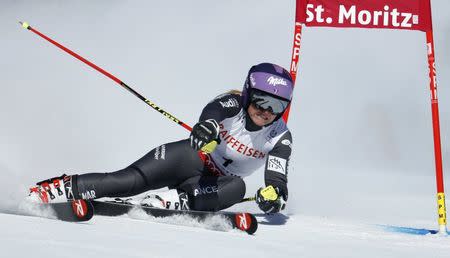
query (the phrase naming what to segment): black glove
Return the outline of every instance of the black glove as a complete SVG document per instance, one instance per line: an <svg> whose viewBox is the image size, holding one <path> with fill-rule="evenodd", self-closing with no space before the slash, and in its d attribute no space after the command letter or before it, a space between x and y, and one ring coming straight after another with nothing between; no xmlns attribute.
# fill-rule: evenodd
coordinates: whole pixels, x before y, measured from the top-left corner
<svg viewBox="0 0 450 258"><path fill-rule="evenodd" d="M278 188L274 188L272 185L266 186L268 187L258 189L258 190L255 197L256 197L256 202L261 210L265 213L268 214L272 214L277 213L284 209L286 205L286 201L283 196L280 195L279 190Z"/></svg>
<svg viewBox="0 0 450 258"><path fill-rule="evenodd" d="M208 120L197 122L199 123L195 124L192 130L189 139L190 137L190 143L191 147L195 150L199 150L207 144L214 140L218 140L219 128L219 124L213 119L208 119Z"/></svg>

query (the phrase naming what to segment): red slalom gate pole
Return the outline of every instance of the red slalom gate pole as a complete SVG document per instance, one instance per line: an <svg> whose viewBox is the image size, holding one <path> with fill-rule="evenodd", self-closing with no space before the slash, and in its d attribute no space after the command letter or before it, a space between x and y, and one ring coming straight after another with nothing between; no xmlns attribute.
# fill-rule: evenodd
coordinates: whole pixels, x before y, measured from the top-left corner
<svg viewBox="0 0 450 258"><path fill-rule="evenodd" d="M437 91L436 72L435 63L434 46L433 31L431 30L426 32L426 36L428 56L429 74L430 80L431 102L433 133L434 142L435 162L436 175L437 193L438 214L439 232L443 234L447 234L447 230L446 227L447 223L446 218L446 209L444 187L444 185L441 145L440 132L439 113Z"/></svg>
<svg viewBox="0 0 450 258"><path fill-rule="evenodd" d="M164 110L151 101L147 99L122 81L116 77L93 63L86 59L76 53L50 38L33 28L26 22L19 22L23 28L27 29L33 32L44 39L48 41L62 50L86 64L114 81L127 90L147 104L152 108L160 113L169 119L180 125L189 131L193 131L191 127L174 116Z"/></svg>
<svg viewBox="0 0 450 258"><path fill-rule="evenodd" d="M297 75L298 68L300 57L300 51L302 32L302 24L299 19L300 15L299 15L303 10L304 6L303 6L296 1L295 24L294 33L294 37L292 51L290 69L290 73L293 80L293 84L295 87L295 83ZM290 105L289 105L283 114L282 119L287 123L290 111Z"/></svg>
<svg viewBox="0 0 450 258"><path fill-rule="evenodd" d="M302 24L298 22L295 23L294 38L291 60L290 71L291 76L293 80L293 85L296 85L295 84L300 56L301 37L302 29ZM287 123L290 111L290 104L286 109L282 116L283 120Z"/></svg>

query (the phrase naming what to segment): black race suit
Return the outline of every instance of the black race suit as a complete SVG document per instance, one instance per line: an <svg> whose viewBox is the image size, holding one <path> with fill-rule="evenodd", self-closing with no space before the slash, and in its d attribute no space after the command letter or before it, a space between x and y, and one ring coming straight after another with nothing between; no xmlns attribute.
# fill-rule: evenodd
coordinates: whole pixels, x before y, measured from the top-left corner
<svg viewBox="0 0 450 258"><path fill-rule="evenodd" d="M144 156L129 166L121 170L108 173L90 173L73 176L72 181L74 197L85 199L107 197L121 197L132 196L150 190L164 187L175 188L186 192L189 197L189 209L198 210L215 211L227 208L238 202L244 197L246 190L245 183L239 175L239 168L231 173L222 166L232 162L224 151L223 160L216 161L210 155L201 155L190 147L188 139L164 144L152 150ZM227 131L224 125L239 116L245 125L244 131L256 136L262 128L252 123L240 106L241 101L239 95L231 94L224 94L211 101L204 109L199 120L214 119L220 123L222 129L220 134L221 142L217 150L227 148L233 148L240 151L241 158L257 161L258 158L263 160L259 162L265 166L265 183L279 188L283 196L287 201L287 162L291 153L291 136L287 128L278 132L277 141L271 144L268 152L254 148L249 148L246 144L244 153L243 143L237 144L239 138L232 140L231 133ZM277 123L279 128L281 119L269 126L271 137L275 134L271 128ZM248 174L254 171L242 171ZM265 135L269 142L269 136ZM240 164L237 160L234 164ZM220 162L218 166L214 164Z"/></svg>

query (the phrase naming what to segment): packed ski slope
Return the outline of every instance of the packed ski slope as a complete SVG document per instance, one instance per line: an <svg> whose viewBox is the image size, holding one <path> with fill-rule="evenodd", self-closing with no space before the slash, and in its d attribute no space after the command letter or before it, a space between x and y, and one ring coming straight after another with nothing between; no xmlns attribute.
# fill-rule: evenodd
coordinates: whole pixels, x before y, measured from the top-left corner
<svg viewBox="0 0 450 258"><path fill-rule="evenodd" d="M4 234L0 237L3 251L10 257L48 257L49 253L57 253L63 257L78 257L82 254L88 257L221 257L245 257L249 256L266 257L408 257L448 257L450 250L450 237L435 235L422 236L388 232L378 225L412 226L419 228L433 228L435 224L433 219L428 219L427 214L420 211L421 208L429 208L424 197L424 190L410 196L406 187L395 192L391 190L380 195L371 192L360 195L360 203L354 198L348 198L352 202L356 202L349 209L353 210L377 208L376 215L363 219L356 216L331 216L332 212L315 213L310 211L269 217L258 215L260 225L256 234L251 236L236 230L232 230L218 218L209 220L205 223L199 223L186 217L178 217L167 219L154 219L136 211L124 216L115 218L98 216L85 223L69 223L49 219L8 214L0 214ZM333 201L331 197L317 202L318 207L326 206ZM423 183L424 177L417 177L407 182L414 185ZM24 203L19 207L19 213L30 213L29 206ZM250 203L233 208L257 211ZM388 182L399 180L388 175L384 175ZM41 216L52 216L49 212L41 211ZM372 177L374 185L378 184L377 179ZM394 202L392 196L398 198ZM335 206L331 205L330 210ZM410 210L410 214L405 213Z"/></svg>
<svg viewBox="0 0 450 258"><path fill-rule="evenodd" d="M261 225L257 234L253 236L238 232L228 232L212 231L199 227L181 226L164 224L127 218L98 217L87 223L73 224L39 218L2 214L1 219L7 233L1 236L3 252L10 257L46 257L50 254L66 257L129 257L244 257L252 256L259 257L447 257L450 251L449 239L434 235L426 236L404 235L383 232L367 224L350 221L323 218L315 216L297 215L291 216L285 225ZM190 224L186 220L182 224Z"/></svg>
<svg viewBox="0 0 450 258"><path fill-rule="evenodd" d="M260 227L254 236L229 229L226 224L217 219L201 224L184 217L168 220L155 220L137 212L119 218L95 217L89 222L77 224L23 215L33 213L23 201L28 187L36 181L64 173L107 172L125 167L159 144L187 137L186 131L152 110L111 81L21 28L17 22L25 20L120 78L146 97L189 124L195 123L202 107L213 97L232 88L241 89L248 68L255 63L269 61L288 67L291 53L294 7L294 0L208 1L87 1L65 2L53 1L1 1L0 6L1 58L0 131L0 244L4 257L48 257L52 255L63 257L289 257L450 257L450 238L438 235L422 236L388 232L376 225L388 225L437 229L433 147L426 58L425 35L419 32L379 30L304 28L299 73L289 124L295 140L289 179L289 203L284 216L266 218L259 215ZM447 1L432 0L445 179L449 183L450 87L450 19L446 11L450 6ZM264 182L261 173L246 179L248 197ZM260 213L254 203L243 203L230 209ZM41 216L52 216L47 211Z"/></svg>

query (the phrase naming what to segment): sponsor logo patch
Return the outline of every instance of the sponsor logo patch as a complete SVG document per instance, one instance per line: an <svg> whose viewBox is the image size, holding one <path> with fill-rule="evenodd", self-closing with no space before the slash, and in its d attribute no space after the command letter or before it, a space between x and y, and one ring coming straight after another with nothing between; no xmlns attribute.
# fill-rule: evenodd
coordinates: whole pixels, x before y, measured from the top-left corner
<svg viewBox="0 0 450 258"><path fill-rule="evenodd" d="M76 200L72 202L72 208L77 217L82 218L86 216L87 212L87 206L85 201L83 200Z"/></svg>
<svg viewBox="0 0 450 258"><path fill-rule="evenodd" d="M158 146L155 150L154 157L155 160L163 159L163 160L165 159L165 155L166 151L165 145L160 145L162 146Z"/></svg>
<svg viewBox="0 0 450 258"><path fill-rule="evenodd" d="M194 189L194 196L202 195L206 194L217 193L218 191L218 186L205 186L207 187L202 187Z"/></svg>
<svg viewBox="0 0 450 258"><path fill-rule="evenodd" d="M273 171L278 172L284 175L286 175L286 168L287 160L285 159L274 156L269 155L267 169Z"/></svg>
<svg viewBox="0 0 450 258"><path fill-rule="evenodd" d="M285 139L281 141L281 143L290 147L291 148L292 147L291 144L292 144L290 140L286 139Z"/></svg>
<svg viewBox="0 0 450 258"><path fill-rule="evenodd" d="M71 183L71 177L69 176L67 176L63 178L64 189L65 189L66 196L68 200L73 200L74 198Z"/></svg>
<svg viewBox="0 0 450 258"><path fill-rule="evenodd" d="M88 200L90 199L94 199L96 198L96 194L94 190L89 190L83 193L81 193L82 199Z"/></svg>
<svg viewBox="0 0 450 258"><path fill-rule="evenodd" d="M222 106L224 108L228 108L237 107L238 105L238 101L236 99L232 98L233 99L230 99L224 102L225 101L219 101L219 102Z"/></svg>
<svg viewBox="0 0 450 258"><path fill-rule="evenodd" d="M276 86L279 85L287 86L287 82L282 78L279 78L277 77L272 76L268 78L267 81L269 84L270 85Z"/></svg>
<svg viewBox="0 0 450 258"><path fill-rule="evenodd" d="M251 224L251 219L249 215L250 214L244 213L238 213L240 214L236 214L235 218L237 227L240 229L245 231L249 229Z"/></svg>

